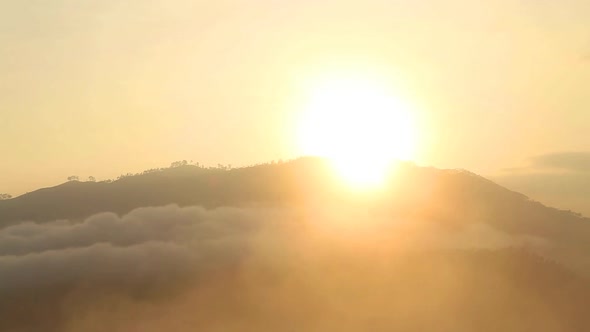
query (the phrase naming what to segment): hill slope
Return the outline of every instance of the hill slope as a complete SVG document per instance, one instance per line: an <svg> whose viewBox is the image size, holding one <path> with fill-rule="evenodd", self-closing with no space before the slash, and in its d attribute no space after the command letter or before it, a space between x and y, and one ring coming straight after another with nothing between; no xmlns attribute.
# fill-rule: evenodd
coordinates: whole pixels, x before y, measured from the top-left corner
<svg viewBox="0 0 590 332"><path fill-rule="evenodd" d="M195 166L183 166L141 175L126 177L111 183L103 182L68 182L55 187L38 190L10 200L0 201L0 227L22 221L42 222L59 219L80 219L99 212L109 211L123 214L140 207L173 204L185 205L220 206L237 206L257 204L298 204L309 200L313 197L323 200L342 196L347 191L334 178L325 161L315 158L303 158L287 163L257 166L227 170L202 168ZM516 231L529 226L528 222L535 222L538 232L544 232L543 224L555 221L576 223L588 220L575 213L549 208L472 173L464 171L417 167L411 164L402 164L382 196L396 213L436 219L451 220L470 218L491 220L505 228Z"/></svg>
<svg viewBox="0 0 590 332"><path fill-rule="evenodd" d="M193 330L197 326L210 330L277 331L288 325L307 331L422 331L433 330L458 331L580 331L588 328L590 321L585 313L590 297L590 220L571 212L552 209L467 171L427 168L401 163L383 190L375 192L352 192L335 177L324 160L305 157L291 162L228 170L183 166L126 178L110 183L70 182L0 203L0 331L128 331ZM367 232L363 225L371 225L371 218L386 222ZM231 206L223 209L206 209L192 205L210 207ZM69 219L77 222L50 222L57 219ZM125 216L94 213L112 211ZM309 213L300 218L299 209ZM330 224L333 212L337 223ZM183 208L167 204L191 206Z"/></svg>

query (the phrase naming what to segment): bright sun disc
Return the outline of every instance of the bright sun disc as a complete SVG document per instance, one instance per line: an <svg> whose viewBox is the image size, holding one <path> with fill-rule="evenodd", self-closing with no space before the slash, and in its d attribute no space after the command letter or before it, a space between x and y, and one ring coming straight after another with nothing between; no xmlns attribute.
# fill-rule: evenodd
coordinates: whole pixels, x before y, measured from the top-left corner
<svg viewBox="0 0 590 332"><path fill-rule="evenodd" d="M301 148L305 154L317 155L329 158L340 175L348 182L356 186L371 187L383 183L393 162L400 159L411 159L414 151L414 127L409 107L387 89L385 84L379 84L375 81L355 78L328 79L312 88L299 131Z"/></svg>

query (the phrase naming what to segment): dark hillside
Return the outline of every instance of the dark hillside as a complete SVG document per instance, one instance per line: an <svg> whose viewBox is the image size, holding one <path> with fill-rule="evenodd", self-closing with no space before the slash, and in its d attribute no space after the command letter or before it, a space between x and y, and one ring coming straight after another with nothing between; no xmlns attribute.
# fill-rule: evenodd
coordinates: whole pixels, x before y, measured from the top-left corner
<svg viewBox="0 0 590 332"><path fill-rule="evenodd" d="M207 169L195 166L182 166L140 175L125 177L112 183L102 182L69 182L55 187L43 189L7 201L0 201L0 226L27 220L39 222L61 219L80 219L96 213L108 211L123 214L140 207L174 204L184 205L201 205L206 207L255 205L300 204L313 199L321 202L347 195L347 190L335 180L325 161L317 158L302 158L287 163L269 164L228 170L222 169ZM525 232L541 236L580 236L578 225L589 224L589 220L571 212L549 208L518 193L511 191L475 174L460 170L444 170L420 167L407 163L400 166L385 191L378 200L396 215L444 221L450 224L476 221L487 222L510 232ZM584 236L590 236L590 231L583 230Z"/></svg>

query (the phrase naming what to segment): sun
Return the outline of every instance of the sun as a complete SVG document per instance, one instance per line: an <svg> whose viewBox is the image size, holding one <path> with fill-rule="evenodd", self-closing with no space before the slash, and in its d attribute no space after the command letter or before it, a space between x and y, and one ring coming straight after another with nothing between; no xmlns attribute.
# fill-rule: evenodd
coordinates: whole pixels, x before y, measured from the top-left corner
<svg viewBox="0 0 590 332"><path fill-rule="evenodd" d="M382 184L395 160L412 159L415 148L415 131L411 108L392 92L387 85L377 80L360 77L332 77L327 79L319 80L311 86L299 128L299 136L300 146L304 154L323 156L329 159L340 176L350 184L359 187L372 187Z"/></svg>

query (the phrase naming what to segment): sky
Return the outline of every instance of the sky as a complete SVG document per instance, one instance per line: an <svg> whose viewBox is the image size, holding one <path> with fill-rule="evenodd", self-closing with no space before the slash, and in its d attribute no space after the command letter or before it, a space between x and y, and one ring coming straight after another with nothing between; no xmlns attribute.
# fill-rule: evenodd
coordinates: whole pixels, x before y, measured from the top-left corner
<svg viewBox="0 0 590 332"><path fill-rule="evenodd" d="M516 189L547 196L544 184L561 173L590 182L586 167L547 167L542 157L583 160L590 149L590 2L583 0L551 0L489 1L451 0L391 1L370 0L310 1L250 0L246 1L132 0L0 0L0 178L0 192L18 194L63 182L69 175L94 176L99 180L169 165L172 161L186 159L209 165L228 164L239 166L300 156L294 124L302 111L302 96L309 78L339 71L377 72L392 82L398 96L412 105L417 121L416 163L444 168L463 168L491 177ZM561 187L571 191L559 197L566 207L575 198L571 206L582 207L587 201L557 177Z"/></svg>

